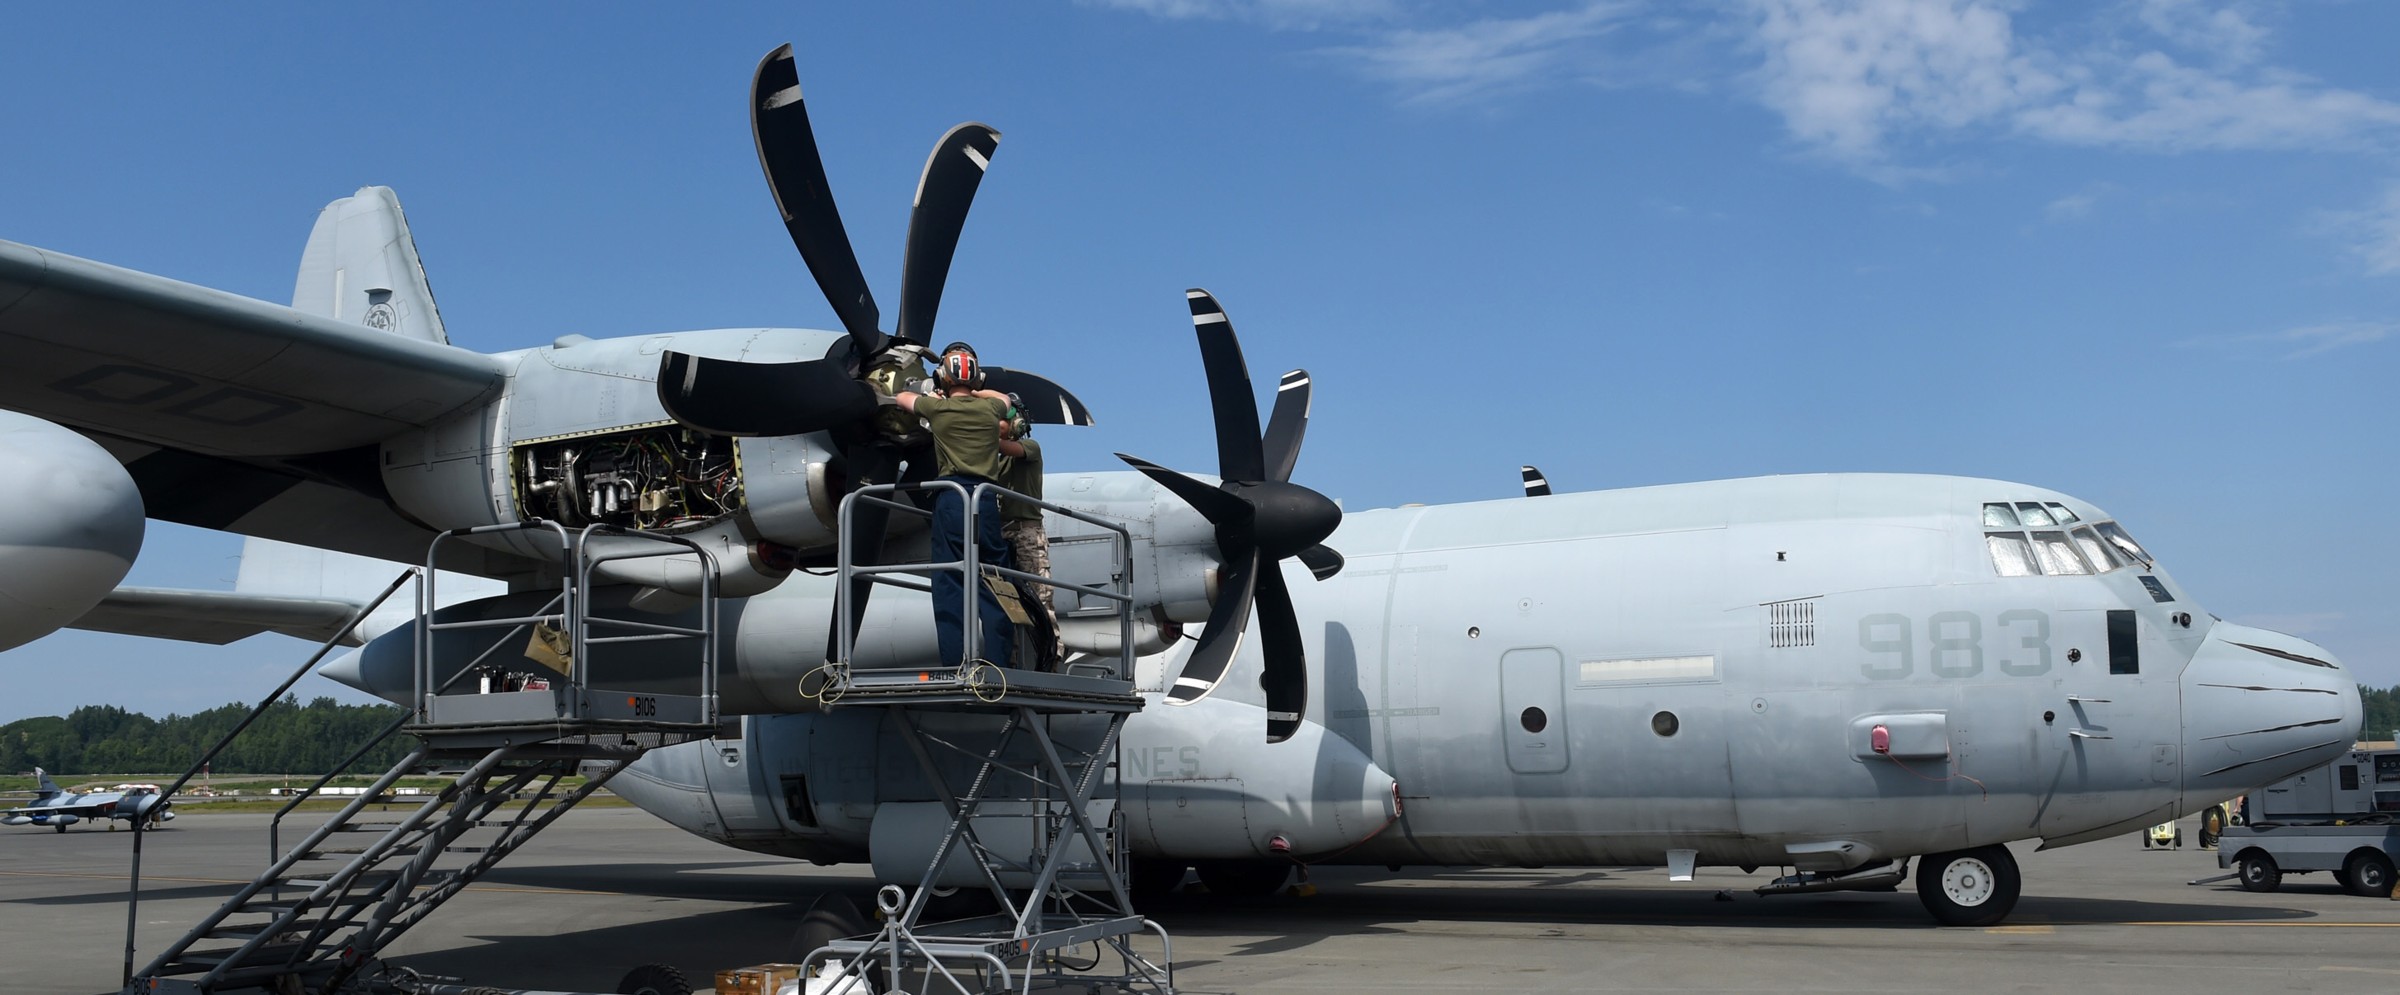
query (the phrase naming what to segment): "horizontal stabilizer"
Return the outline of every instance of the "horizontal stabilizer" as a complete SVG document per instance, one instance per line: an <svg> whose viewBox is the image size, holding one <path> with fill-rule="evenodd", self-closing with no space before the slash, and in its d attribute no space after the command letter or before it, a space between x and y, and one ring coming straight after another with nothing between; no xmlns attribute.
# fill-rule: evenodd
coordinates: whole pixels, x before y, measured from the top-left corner
<svg viewBox="0 0 2400 995"><path fill-rule="evenodd" d="M264 632L274 632L314 642L330 639L363 607L363 602L238 592L120 587L104 598L101 603L69 626L75 629L162 638L221 645ZM364 641L354 632L343 645L360 646Z"/></svg>

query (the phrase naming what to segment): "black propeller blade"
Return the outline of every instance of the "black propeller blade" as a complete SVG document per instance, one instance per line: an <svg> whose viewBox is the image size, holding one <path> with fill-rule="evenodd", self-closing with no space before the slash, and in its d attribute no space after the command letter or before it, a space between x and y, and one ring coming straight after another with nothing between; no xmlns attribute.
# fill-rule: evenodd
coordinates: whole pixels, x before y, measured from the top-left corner
<svg viewBox="0 0 2400 995"><path fill-rule="evenodd" d="M1269 743L1291 737L1305 716L1308 681L1302 638L1279 561L1298 555L1321 580L1341 568L1340 555L1318 544L1340 524L1340 509L1320 493L1288 482L1305 429L1311 382L1304 370L1285 375L1263 440L1245 362L1229 321L1212 295L1197 289L1187 292L1215 413L1221 483L1215 486L1122 453L1119 457L1185 500L1214 525L1224 565L1207 627L1168 694L1171 704L1190 704L1213 692L1236 654L1254 608L1259 617Z"/></svg>
<svg viewBox="0 0 2400 995"><path fill-rule="evenodd" d="M761 364L667 352L662 358L658 390L663 406L679 423L713 433L734 436L828 434L846 466L850 489L932 475L931 458L913 419L888 413L883 397L923 373L921 364L967 215L1001 135L977 122L955 126L934 146L919 180L906 243L896 335L888 335L836 207L800 88L791 45L770 52L757 67L750 94L753 135L763 172L794 244L847 332L821 360ZM994 369L988 379L999 389L1021 393L1034 421L1091 425L1089 410L1065 389L1035 374ZM879 563L889 510L863 505L853 512L850 538L853 563ZM854 619L863 615L872 585L856 585L849 600Z"/></svg>
<svg viewBox="0 0 2400 995"><path fill-rule="evenodd" d="M977 122L957 125L937 143L921 175L906 242L903 271L902 298L895 331L899 339L928 346L947 277L968 210L1000 138L999 132Z"/></svg>
<svg viewBox="0 0 2400 995"><path fill-rule="evenodd" d="M772 193L794 243L863 359L881 352L884 346L878 311L839 216L807 114L789 43L770 52L757 67L751 93L751 112L755 144Z"/></svg>

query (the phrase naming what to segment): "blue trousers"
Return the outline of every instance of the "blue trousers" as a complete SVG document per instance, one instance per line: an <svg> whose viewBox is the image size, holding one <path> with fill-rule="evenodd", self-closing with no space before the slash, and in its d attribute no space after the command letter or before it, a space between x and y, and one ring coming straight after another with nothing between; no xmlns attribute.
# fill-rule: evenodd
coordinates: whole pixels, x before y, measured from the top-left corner
<svg viewBox="0 0 2400 995"><path fill-rule="evenodd" d="M947 666L964 663L964 579L960 573L940 570L929 579L941 661ZM1009 667L1015 629L988 588L978 580L972 585L977 595L978 657L1001 667ZM936 491L930 540L932 562L948 562L964 559L964 497L959 493L944 489ZM986 492L975 513L975 541L978 565L1010 566L1012 562L1011 546L1003 538L997 495ZM971 493L977 485L988 482L974 476L950 475L939 479L959 484Z"/></svg>

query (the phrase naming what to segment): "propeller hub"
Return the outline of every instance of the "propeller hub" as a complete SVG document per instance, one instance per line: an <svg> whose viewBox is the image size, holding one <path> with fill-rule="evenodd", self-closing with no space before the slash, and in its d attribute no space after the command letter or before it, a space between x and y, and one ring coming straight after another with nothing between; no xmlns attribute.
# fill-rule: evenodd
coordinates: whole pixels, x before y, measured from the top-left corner
<svg viewBox="0 0 2400 995"><path fill-rule="evenodd" d="M1278 481L1235 483L1227 488L1244 499L1253 510L1250 528L1259 552L1266 557L1277 559L1287 558L1322 542L1339 526L1342 513L1337 504L1317 491L1300 485Z"/></svg>

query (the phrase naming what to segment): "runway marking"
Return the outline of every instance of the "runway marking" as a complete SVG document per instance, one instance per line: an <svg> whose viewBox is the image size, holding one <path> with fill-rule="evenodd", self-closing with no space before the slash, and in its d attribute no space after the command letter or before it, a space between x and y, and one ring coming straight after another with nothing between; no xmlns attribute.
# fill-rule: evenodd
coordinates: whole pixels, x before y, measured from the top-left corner
<svg viewBox="0 0 2400 995"><path fill-rule="evenodd" d="M535 894L558 894L604 896L617 896L625 893L611 891L484 884L470 884L463 890L502 893ZM124 881L123 875L68 872L55 872L16 870L0 870L0 876L23 876ZM157 882L244 885L252 882L248 879L232 879L160 876L151 875L144 878L145 882Z"/></svg>

